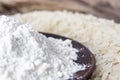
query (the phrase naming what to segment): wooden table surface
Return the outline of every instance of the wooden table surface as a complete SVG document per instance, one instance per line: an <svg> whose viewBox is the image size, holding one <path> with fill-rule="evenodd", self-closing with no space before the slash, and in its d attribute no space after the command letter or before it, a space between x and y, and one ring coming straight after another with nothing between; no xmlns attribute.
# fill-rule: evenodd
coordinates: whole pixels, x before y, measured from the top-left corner
<svg viewBox="0 0 120 80"><path fill-rule="evenodd" d="M14 14L20 12L18 13L23 13L32 11L37 10L66 10L76 12L80 12L86 14L90 14L100 17L104 18L109 19L115 20L115 22L120 23L120 0L0 0L0 14Z"/></svg>

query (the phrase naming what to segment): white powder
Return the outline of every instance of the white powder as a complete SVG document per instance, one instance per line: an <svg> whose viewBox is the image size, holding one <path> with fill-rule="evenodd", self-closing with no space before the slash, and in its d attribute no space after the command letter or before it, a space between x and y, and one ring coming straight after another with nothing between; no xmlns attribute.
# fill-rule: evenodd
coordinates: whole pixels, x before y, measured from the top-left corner
<svg viewBox="0 0 120 80"><path fill-rule="evenodd" d="M64 41L52 38L47 38L43 35L33 30L31 26L27 24L23 24L22 22L15 20L5 16L0 16L0 80L65 80L71 77L72 77L73 73L74 73L81 69L82 70L84 70L86 66L78 65L72 61L75 60L76 60L77 56L76 54L77 50L73 48L70 40L66 40Z"/></svg>

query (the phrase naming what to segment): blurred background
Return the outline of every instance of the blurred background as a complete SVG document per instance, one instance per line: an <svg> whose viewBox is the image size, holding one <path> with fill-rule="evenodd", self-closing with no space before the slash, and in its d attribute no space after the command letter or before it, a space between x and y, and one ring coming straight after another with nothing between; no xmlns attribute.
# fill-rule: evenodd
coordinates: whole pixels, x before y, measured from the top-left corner
<svg viewBox="0 0 120 80"><path fill-rule="evenodd" d="M0 15L5 14L9 15L19 13L24 13L37 10L48 10L52 11L59 10L66 10L74 12L78 12L86 14L91 14L95 16L104 18L108 19L113 20L118 23L120 23L120 0L0 0Z"/></svg>

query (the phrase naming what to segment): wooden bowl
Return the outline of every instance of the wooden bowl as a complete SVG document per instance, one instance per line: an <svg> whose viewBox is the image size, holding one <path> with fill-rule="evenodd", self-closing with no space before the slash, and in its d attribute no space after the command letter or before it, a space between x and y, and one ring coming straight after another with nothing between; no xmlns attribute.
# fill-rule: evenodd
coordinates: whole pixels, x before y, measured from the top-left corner
<svg viewBox="0 0 120 80"><path fill-rule="evenodd" d="M76 72L76 73L73 74L73 79L68 79L71 80L88 80L91 76L95 68L95 60L94 55L89 51L90 50L78 42L69 38L54 34L48 33L39 32L45 35L47 37L53 37L53 38L65 40L68 39L72 40L72 43L73 47L77 49L78 50L77 54L78 56L77 60L75 62L79 64L84 65L82 64L88 65L85 70L81 70Z"/></svg>

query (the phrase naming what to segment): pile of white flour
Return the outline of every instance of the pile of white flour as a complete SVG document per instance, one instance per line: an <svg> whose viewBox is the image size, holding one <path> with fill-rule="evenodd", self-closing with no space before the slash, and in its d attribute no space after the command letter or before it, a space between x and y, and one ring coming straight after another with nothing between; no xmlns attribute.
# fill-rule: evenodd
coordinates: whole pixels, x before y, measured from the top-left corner
<svg viewBox="0 0 120 80"><path fill-rule="evenodd" d="M65 80L71 77L72 77L73 73L74 73L79 70L84 70L85 68L85 66L79 65L73 62L73 60L76 60L77 56L76 54L77 50L73 48L70 40L66 40L64 41L52 38L47 38L43 35L33 30L31 26L27 24L23 24L22 22L15 20L5 16L0 16L0 80Z"/></svg>

